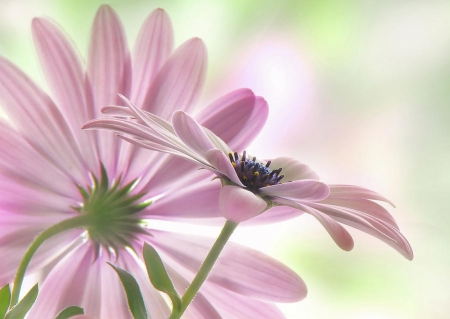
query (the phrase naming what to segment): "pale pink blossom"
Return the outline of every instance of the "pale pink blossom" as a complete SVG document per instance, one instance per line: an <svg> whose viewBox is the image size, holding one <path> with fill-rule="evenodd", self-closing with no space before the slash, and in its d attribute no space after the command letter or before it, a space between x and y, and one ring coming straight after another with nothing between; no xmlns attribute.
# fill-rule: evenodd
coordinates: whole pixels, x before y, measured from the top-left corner
<svg viewBox="0 0 450 319"><path fill-rule="evenodd" d="M179 234L152 228L152 220L222 219L216 197L217 188L208 174L198 174L191 164L172 156L145 152L104 132L87 132L80 129L84 122L99 115L103 105L119 103L117 93L127 95L144 109L166 120L177 109L193 111L201 89L206 70L206 48L199 38L189 39L173 52L173 34L170 20L163 10L157 9L145 21L138 36L132 59L122 26L115 12L109 6L102 6L97 13L93 26L86 67L70 41L57 25L48 19L38 18L33 20L32 29L38 56L51 93L47 94L15 66L4 58L0 58L0 98L10 121L3 120L0 126L0 287L12 281L21 258L35 236L52 225L64 220L85 214L97 220L83 228L72 229L48 240L36 253L29 268L29 273L42 271L44 278L38 298L27 318L52 318L65 307L75 305L83 307L87 317L108 318L131 318L122 286L116 273L106 262L110 262L130 272L138 280L151 318L166 319L170 313L170 308L160 293L153 288L139 259L144 241L150 242L162 257L178 291L182 294L200 266L213 242L212 238ZM246 247L229 243L209 278L182 318L284 318L273 302L291 302L305 298L306 288L302 280L291 270L276 260ZM244 148L258 133L266 120L268 112L267 103L247 89L239 89L219 98L196 116L197 120L235 148ZM150 205L145 201L151 198L160 198Z"/></svg>
<svg viewBox="0 0 450 319"><path fill-rule="evenodd" d="M236 223L243 222L253 218L253 222L270 222L295 217L302 213L311 214L322 224L340 248L350 251L353 247L353 239L341 223L357 228L378 238L390 245L408 259L413 259L412 250L408 242L401 233L394 219L385 208L375 201L381 201L392 204L389 200L375 192L361 187L349 185L329 185L320 181L318 176L310 167L291 158L278 158L268 161L259 161L254 157L247 156L245 150L242 155L232 151L234 147L230 146L208 129L204 127L183 110L174 112L170 123L153 114L140 110L123 96L126 107L113 106L105 108L104 112L113 116L91 120L84 127L88 129L103 129L112 130L123 139L144 148L173 154L192 162L217 175L221 180L223 186L217 199L224 217Z"/></svg>

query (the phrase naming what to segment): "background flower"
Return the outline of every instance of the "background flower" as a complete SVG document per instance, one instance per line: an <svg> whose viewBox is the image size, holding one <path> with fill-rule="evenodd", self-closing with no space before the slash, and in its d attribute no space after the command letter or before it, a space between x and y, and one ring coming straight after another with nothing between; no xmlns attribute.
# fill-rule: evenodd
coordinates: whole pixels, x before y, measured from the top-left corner
<svg viewBox="0 0 450 319"><path fill-rule="evenodd" d="M10 121L2 119L0 127L0 176L0 256L0 287L11 282L21 259L33 239L42 231L63 221L72 225L43 244L32 260L28 273L40 273L40 293L27 318L53 317L68 305L83 306L86 314L106 318L129 318L130 314L119 279L107 261L128 271L138 279L150 318L167 318L170 313L168 305L159 292L150 285L140 257L144 241L149 242L162 255L177 289L181 295L199 268L214 240L206 237L190 236L155 229L154 220L188 218L221 218L217 201L213 195L219 185L210 181L211 176L199 175L182 161L155 153L147 154L120 142L114 135L86 134L80 129L82 124L99 113L103 106L117 101L119 92L132 96L143 109L151 110L166 118L176 109L188 110L193 108L201 91L206 71L206 48L199 38L189 39L172 52L173 37L170 19L162 8L154 10L144 22L131 59L122 25L116 13L108 6L100 6L94 20L86 67L64 32L50 19L34 18L32 24L33 38L50 94L42 90L19 69L7 60L0 56L0 98ZM300 277L281 263L256 251L230 243L205 284L205 290L198 293L183 318L255 317L271 319L285 317L272 302L295 302L306 297L306 288ZM268 113L267 103L248 89L239 89L221 97L198 114L200 121L239 149L245 147L262 128ZM167 195L184 208L181 214L174 213ZM13 306L18 297L13 289Z"/></svg>
<svg viewBox="0 0 450 319"><path fill-rule="evenodd" d="M2 2L0 25L0 53L17 63L21 68L33 71L34 79L40 79L29 34L31 17L42 15L54 17L74 38L75 42L85 44L91 24L79 21L91 21L99 3L111 3L126 23L129 38L133 39L147 13L157 5L166 8L174 21L177 39L199 36L207 42L211 58L206 92L213 92L226 81L228 88L221 86L222 93L241 86L249 86L268 100L271 110L267 126L249 152L265 159L287 154L309 164L326 180L335 183L346 182L378 191L398 205L393 212L415 251L415 261L408 262L376 240L353 230L356 245L350 256L333 245L318 222L307 216L275 225L238 229L233 236L284 260L302 274L309 287L309 296L299 304L282 306L290 318L296 319L301 312L303 318L397 319L447 318L449 293L441 287L450 285L448 269L450 258L446 251L450 243L448 194L450 170L448 141L449 119L450 30L449 25L450 4L446 1L350 1L340 2L328 0L316 1L205 1L201 0L139 1L60 1L56 0L22 1L7 0ZM240 66L234 74L228 75L237 62ZM290 134L278 134L286 127ZM370 253L364 248L371 245Z"/></svg>

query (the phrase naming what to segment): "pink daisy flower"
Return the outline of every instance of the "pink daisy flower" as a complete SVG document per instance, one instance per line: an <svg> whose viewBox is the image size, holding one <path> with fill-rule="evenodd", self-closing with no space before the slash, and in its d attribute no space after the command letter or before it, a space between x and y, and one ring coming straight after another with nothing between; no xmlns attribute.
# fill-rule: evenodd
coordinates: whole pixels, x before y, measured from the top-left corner
<svg viewBox="0 0 450 319"><path fill-rule="evenodd" d="M102 6L97 13L93 26L86 68L70 41L57 25L47 19L33 19L32 29L38 56L51 92L51 97L9 61L0 58L0 98L10 121L2 121L0 128L0 173L0 255L7 257L0 260L0 286L12 282L17 267L28 246L40 232L59 222L78 217L83 219L81 224L50 239L38 250L29 267L29 273L42 271L44 280L37 300L27 318L52 318L65 307L75 305L83 307L86 315L101 318L131 318L121 283L108 261L128 271L138 280L151 318L168 318L171 309L160 293L151 286L140 258L144 241L149 242L162 257L177 289L182 293L194 276L213 242L210 238L191 236L153 229L151 219L173 220L221 218L220 210L215 196L218 187L190 168L191 164L172 156L145 152L108 134L82 131L80 126L88 120L99 115L101 106L118 103L117 92L126 95L146 110L166 120L177 109L192 111L201 89L206 69L206 50L202 41L196 38L188 40L173 52L173 33L169 18L162 9L155 10L142 25L131 60L123 28L115 12L109 6ZM306 288L302 280L290 269L266 255L230 242L209 278L183 318L284 318L273 302L291 302L305 298ZM244 148L257 134L266 120L268 112L267 103L247 89L240 89L219 98L196 116L197 120L237 149ZM152 205L148 200L153 198L161 198Z"/></svg>
<svg viewBox="0 0 450 319"><path fill-rule="evenodd" d="M357 228L378 238L390 245L408 259L413 259L413 252L407 240L401 233L394 219L385 208L375 201L382 201L393 205L389 200L377 193L361 187L349 185L329 185L320 181L318 176L310 167L291 158L282 157L267 161L258 161L255 157L247 156L245 150L242 155L232 151L234 147L229 145L182 110L174 112L170 123L153 114L140 110L127 99L123 97L127 107L110 106L104 109L106 113L114 116L91 120L83 128L113 130L123 139L144 148L173 154L192 162L213 173L221 179L222 185L217 199L223 216L230 221L238 223L254 218L253 222L270 222L295 217L302 213L312 214L325 228L339 247L347 251L353 249L353 239L341 223Z"/></svg>

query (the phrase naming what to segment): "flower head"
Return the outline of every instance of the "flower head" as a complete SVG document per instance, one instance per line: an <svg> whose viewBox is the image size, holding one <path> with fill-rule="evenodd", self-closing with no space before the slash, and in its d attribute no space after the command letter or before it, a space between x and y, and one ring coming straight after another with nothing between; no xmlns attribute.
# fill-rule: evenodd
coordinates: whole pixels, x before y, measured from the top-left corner
<svg viewBox="0 0 450 319"><path fill-rule="evenodd" d="M277 158L266 162L250 156L244 152L241 156L235 152L222 140L208 129L204 127L184 111L176 111L172 116L172 123L167 122L153 114L140 110L127 99L123 98L127 107L112 107L105 110L116 117L105 117L88 122L83 128L115 130L121 138L139 146L154 150L170 153L194 162L217 175L221 180L222 186L218 200L223 216L229 220L238 223L253 218L260 221L272 221L294 217L304 212L313 215L326 229L337 244L344 250L351 250L353 246L353 239L341 223L349 225L373 235L389 244L409 260L413 258L411 247L399 230L392 216L377 201L391 202L377 193L361 187L346 185L329 185L320 181L318 175L306 165L290 158Z"/></svg>
<svg viewBox="0 0 450 319"><path fill-rule="evenodd" d="M45 278L38 298L27 318L50 318L67 306L76 305L83 307L87 316L102 318L131 318L119 278L107 261L127 270L139 281L151 318L167 318L171 310L160 293L151 286L146 273L139 260L144 242L149 242L162 257L177 289L182 293L196 272L212 243L210 238L184 235L153 229L152 220L185 220L193 218L212 219L220 217L218 203L205 194L215 194L218 188L206 180L209 176L191 172L191 164L174 157L147 153L104 132L87 132L80 129L87 120L99 115L102 106L119 103L117 92L129 96L144 109L158 115L162 126L175 109L193 111L201 89L206 69L206 48L199 38L190 39L173 51L173 30L167 14L161 8L152 12L142 27L131 59L122 25L115 12L109 6L102 6L97 13L93 26L86 67L69 40L55 23L43 18L34 19L32 29L38 56L51 92L50 96L6 59L0 58L0 99L11 122L2 121L0 128L0 217L0 255L5 256L0 263L0 286L11 282L22 255L36 235L58 222L78 217L83 221L82 227L69 230L49 240L38 250L29 268L30 272L42 271ZM280 263L262 254L231 243L186 314L186 318L252 317L257 318L282 318L280 311L269 302L297 301L306 295L305 284L295 273ZM267 103L247 89L240 89L219 98L197 115L198 121L238 149L245 147L259 132L267 117ZM173 207L183 207L182 213Z"/></svg>

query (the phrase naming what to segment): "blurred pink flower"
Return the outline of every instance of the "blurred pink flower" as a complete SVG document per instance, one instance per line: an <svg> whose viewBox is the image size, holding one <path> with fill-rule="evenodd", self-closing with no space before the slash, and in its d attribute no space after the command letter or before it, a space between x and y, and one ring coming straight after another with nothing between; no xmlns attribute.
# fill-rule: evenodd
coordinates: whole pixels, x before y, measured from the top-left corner
<svg viewBox="0 0 450 319"><path fill-rule="evenodd" d="M108 134L80 130L82 124L100 114L101 106L117 103L117 92L123 93L147 110L167 119L177 109L192 111L202 86L206 70L206 50L202 41L196 38L188 40L172 53L173 33L169 18L162 9L155 10L144 23L137 40L132 61L122 26L115 12L109 6L101 6L94 21L86 69L70 41L56 25L47 19L34 19L32 28L39 59L52 94L52 99L21 71L4 58L0 58L0 97L11 122L2 121L0 128L0 168L2 181L0 188L0 255L5 257L0 260L0 285L11 282L21 258L35 236L55 223L84 214L92 219L85 229L73 229L48 240L38 251L30 264L29 273L42 270L45 277L38 298L27 318L50 318L69 305L83 306L86 315L101 318L131 318L120 281L107 260L132 273L139 282L151 318L167 318L171 310L162 296L151 285L139 260L144 240L156 248L164 261L177 289L182 293L197 271L213 242L210 238L184 235L152 229L151 220L219 219L221 215L216 197L217 186L205 179L211 176L190 171L192 164L171 156L145 152ZM263 254L230 242L213 271L183 318L284 318L273 302L290 302L305 298L306 288L302 280L291 270L277 261ZM210 105L195 118L235 148L243 148L257 135L267 118L267 103L246 88L229 93ZM152 198L160 198L152 205L147 201ZM141 223L148 219L148 227Z"/></svg>
<svg viewBox="0 0 450 319"><path fill-rule="evenodd" d="M407 240L401 233L393 218L384 207L378 204L374 200L390 203L386 198L370 190L361 187L348 185L328 185L320 181L318 175L306 165L291 158L284 157L265 162L247 156L245 150L241 157L221 139L183 111L176 111L172 116L172 124L155 115L138 109L127 99L123 97L127 107L112 106L104 109L105 112L116 116L96 119L87 123L83 128L115 130L122 139L145 148L173 154L186 159L216 174L223 181L218 200L223 216L229 220L238 223L254 218L261 222L270 222L294 217L303 212L313 215L325 228L340 248L350 251L353 247L353 239L341 223L355 227L380 239L394 248L409 260L413 258L412 250ZM282 179L289 182L281 183ZM277 168L272 170L269 166Z"/></svg>

